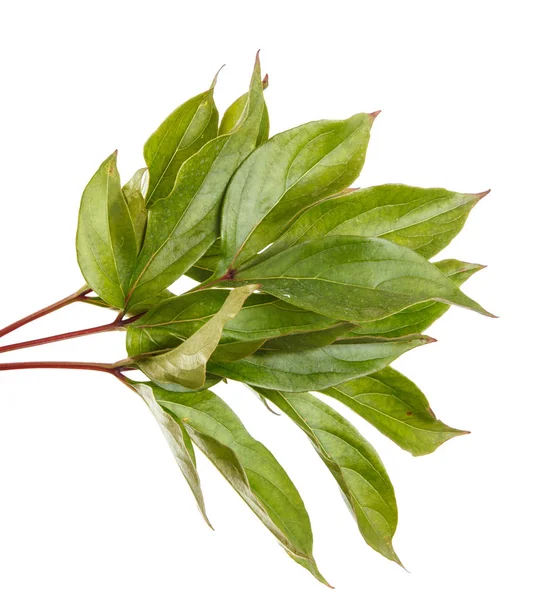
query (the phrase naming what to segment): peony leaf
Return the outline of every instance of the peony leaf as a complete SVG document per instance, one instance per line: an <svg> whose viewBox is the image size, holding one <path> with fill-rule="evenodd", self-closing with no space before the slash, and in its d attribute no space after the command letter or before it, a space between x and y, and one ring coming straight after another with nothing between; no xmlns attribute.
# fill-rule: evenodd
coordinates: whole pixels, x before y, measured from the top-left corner
<svg viewBox="0 0 558 600"><path fill-rule="evenodd" d="M446 441L456 436L462 435L469 432L449 427L436 418L425 396L415 384L394 369L389 367L370 375L342 383L321 391L348 406L401 447L415 456L429 454Z"/></svg>
<svg viewBox="0 0 558 600"><path fill-rule="evenodd" d="M178 384L186 388L195 389L202 387L205 382L207 361L217 346L221 337L224 324L236 315L247 297L257 289L258 285L249 285L231 291L218 312L205 323L190 337L175 348L164 353L145 357L138 357L134 362L151 380L161 383L169 383Z"/></svg>
<svg viewBox="0 0 558 600"><path fill-rule="evenodd" d="M388 559L401 564L393 548L392 541L397 525L397 507L393 487L383 464L373 447L356 429L353 425L333 409L308 393L296 394L256 388L257 392L271 401L286 414L307 434L315 449L338 483L363 537L370 546Z"/></svg>
<svg viewBox="0 0 558 600"><path fill-rule="evenodd" d="M352 236L330 236L294 246L254 266L239 270L235 277L235 284L240 285L255 282L261 283L262 290L296 306L334 318L354 322L377 320L396 313L406 308L428 300L435 300L468 308L485 315L493 316L472 300L434 266L413 251L383 239Z"/></svg>
<svg viewBox="0 0 558 600"><path fill-rule="evenodd" d="M351 340L319 348L294 352L259 351L244 359L233 362L218 362L212 359L208 365L208 370L212 373L259 387L294 392L320 390L360 376L381 370L406 351L433 341L429 336L415 336L387 341L382 339Z"/></svg>
<svg viewBox="0 0 558 600"><path fill-rule="evenodd" d="M363 165L371 127L374 117L363 113L344 121L315 121L276 135L254 152L243 164L233 178L227 191L223 207L221 231L221 258L215 274L222 275L232 266L236 268L275 240L299 212L315 202L343 189L357 177Z"/></svg>
<svg viewBox="0 0 558 600"><path fill-rule="evenodd" d="M144 147L144 156L149 172L149 184L146 196L147 207L153 205L157 200L167 197L173 188L178 172L185 161L201 149L205 143L217 136L218 122L218 112L213 98L215 80L210 89L187 101L172 112L149 138Z"/></svg>
<svg viewBox="0 0 558 600"><path fill-rule="evenodd" d="M144 176L147 170L146 168L142 168L137 171L122 189L123 194L128 206L133 226L136 239L137 252L139 253L142 245L147 221L147 211L146 204L143 192L143 186Z"/></svg>
<svg viewBox="0 0 558 600"><path fill-rule="evenodd" d="M312 554L313 537L309 518L299 493L286 473L268 449L249 434L238 417L220 398L210 391L180 394L167 391L152 384L139 385L140 392L146 387L155 397L158 403L181 421L194 442L208 457L293 559L310 571L319 581L328 584L319 572Z"/></svg>
<svg viewBox="0 0 558 600"><path fill-rule="evenodd" d="M432 257L445 247L461 230L471 210L488 192L477 194L462 194L439 188L423 188L390 184L361 189L342 196L326 199L312 206L298 217L281 237L261 258L266 258L294 245L332 235L356 235L366 237L381 237L413 250L426 258Z"/></svg>
<svg viewBox="0 0 558 600"><path fill-rule="evenodd" d="M143 246L138 258L127 298L128 310L157 295L175 281L195 263L217 239L221 202L226 188L232 175L245 158L254 150L264 105L259 60L257 58L251 82L248 108L243 114L243 122L230 133L210 140L195 154L182 164L171 192L167 197L158 201L151 207Z"/></svg>
<svg viewBox="0 0 558 600"><path fill-rule="evenodd" d="M133 271L137 253L136 235L129 208L121 189L120 178L116 163L117 152L113 152L101 165L84 190L80 206L76 242L78 263L85 279L91 288L108 304L117 308L125 307L126 291Z"/></svg>

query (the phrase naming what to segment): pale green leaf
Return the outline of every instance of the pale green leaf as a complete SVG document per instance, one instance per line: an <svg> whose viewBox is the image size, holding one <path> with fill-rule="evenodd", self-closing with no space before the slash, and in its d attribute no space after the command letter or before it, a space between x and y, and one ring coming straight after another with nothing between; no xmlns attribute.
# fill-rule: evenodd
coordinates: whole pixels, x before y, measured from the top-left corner
<svg viewBox="0 0 558 600"><path fill-rule="evenodd" d="M159 425L182 473L191 489L197 502L199 509L208 525L212 527L207 516L199 477L196 466L196 461L192 441L183 424L173 413L161 407L156 400L151 387L141 384L132 384L143 399Z"/></svg>
<svg viewBox="0 0 558 600"><path fill-rule="evenodd" d="M221 231L221 258L216 274L222 276L231 266L236 268L275 240L284 230L300 211L317 201L343 189L357 177L363 165L373 117L363 113L344 121L318 121L306 124L276 135L254 152L243 164L233 178L227 191L223 207Z"/></svg>
<svg viewBox="0 0 558 600"><path fill-rule="evenodd" d="M354 191L342 196L326 199L312 206L298 217L281 237L261 258L266 258L294 245L332 235L356 235L366 237L382 237L414 250L426 258L432 257L445 247L461 230L471 210L488 192L477 194L462 194L439 188L422 188L388 184Z"/></svg>
<svg viewBox="0 0 558 600"><path fill-rule="evenodd" d="M146 196L147 206L151 205L161 198L165 198L172 190L179 170L184 162L199 150L206 143L217 136L218 122L218 112L214 102L212 85L210 89L187 101L172 112L146 142L144 148L144 156L149 172L149 184Z"/></svg>
<svg viewBox="0 0 558 600"><path fill-rule="evenodd" d="M179 394L166 391L152 384L137 386L152 390L159 404L179 418L195 443L204 452L292 558L301 564L322 582L326 583L319 572L312 554L313 539L310 521L302 500L292 481L268 449L250 435L237 416L223 401L210 391L186 394Z"/></svg>
<svg viewBox="0 0 558 600"><path fill-rule="evenodd" d="M232 132L209 141L183 164L177 176L174 187L167 197L158 201L151 207L143 246L137 261L128 296L129 309L159 294L189 269L217 239L219 226L219 216L223 195L231 177L243 160L254 150L264 105L259 59L257 59L252 77L248 107L244 113L243 120Z"/></svg>
<svg viewBox="0 0 558 600"><path fill-rule="evenodd" d="M259 351L245 358L234 362L219 362L211 360L208 365L208 370L212 373L259 387L294 392L320 390L354 378L381 370L405 352L429 342L433 339L424 335L388 341L379 339L371 340L360 340L356 338L349 343L337 343L319 348L294 352L280 351Z"/></svg>
<svg viewBox="0 0 558 600"><path fill-rule="evenodd" d="M83 275L89 286L108 304L117 308L125 307L126 290L132 274L137 253L136 237L132 220L128 206L121 189L120 177L117 169L115 152L103 162L84 190L80 206L76 242L78 262Z"/></svg>
<svg viewBox="0 0 558 600"><path fill-rule="evenodd" d="M206 363L218 344L222 334L223 326L237 314L245 300L251 293L257 289L258 285L248 285L231 291L218 312L204 324L190 337L175 348L164 353L137 359L135 363L151 380L162 383L174 383L192 389L197 389L204 385L206 374Z"/></svg>
<svg viewBox="0 0 558 600"><path fill-rule="evenodd" d="M235 286L255 282L261 283L262 290L296 306L334 318L354 322L377 320L396 313L406 308L428 300L435 300L468 308L482 314L492 316L478 304L460 291L458 287L424 258L412 251L387 240L354 236L331 236L314 240L290 248L252 267L240 270L235 276Z"/></svg>
<svg viewBox="0 0 558 600"><path fill-rule="evenodd" d="M227 109L223 115L219 128L219 135L223 135L230 132L241 123L248 99L248 94L245 93L234 101ZM266 105L262 115L256 146L259 146L267 140L269 136L269 115ZM262 81L262 86L264 91L268 86L268 76L266 75Z"/></svg>
<svg viewBox="0 0 558 600"><path fill-rule="evenodd" d="M354 516L363 537L370 546L387 558L401 564L393 548L392 539L397 526L397 507L393 487L383 464L373 447L356 429L353 425L333 409L308 393L289 393L256 388L257 392L270 400L296 423L308 436L319 455L337 481Z"/></svg>
<svg viewBox="0 0 558 600"><path fill-rule="evenodd" d="M352 336L367 335L387 337L392 338L406 335L422 333L449 310L449 306L440 302L428 301L414 305L388 317L367 323L363 323L347 335ZM454 283L459 286L471 276L483 268L483 265L468 263L452 259L448 259L433 263L436 267Z"/></svg>
<svg viewBox="0 0 558 600"><path fill-rule="evenodd" d="M146 168L142 168L137 171L127 183L123 186L122 191L128 205L129 210L135 234L136 240L137 252L139 253L143 242L143 238L147 221L147 211L146 204L143 192L143 186L144 176L147 170Z"/></svg>
<svg viewBox="0 0 558 600"><path fill-rule="evenodd" d="M321 391L348 406L405 450L416 456L428 454L432 452L447 440L468 432L449 427L436 418L425 396L415 384L394 369L389 367L370 375L342 383Z"/></svg>

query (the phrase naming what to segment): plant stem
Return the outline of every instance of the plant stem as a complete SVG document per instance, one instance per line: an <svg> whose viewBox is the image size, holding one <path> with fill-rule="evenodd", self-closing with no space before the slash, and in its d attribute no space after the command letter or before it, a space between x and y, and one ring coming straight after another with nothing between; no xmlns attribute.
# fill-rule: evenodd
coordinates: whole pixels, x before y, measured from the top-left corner
<svg viewBox="0 0 558 600"><path fill-rule="evenodd" d="M113 364L101 363L75 362L53 361L35 361L33 362L7 363L0 363L0 371L28 369L62 369L85 370L90 370L104 372L111 374L121 379L121 371L134 370L130 367L118 367Z"/></svg>
<svg viewBox="0 0 558 600"><path fill-rule="evenodd" d="M4 346L0 346L0 353L18 350L65 340L81 337L104 332L115 331L124 327L138 319L142 315L136 315L124 320L121 312L114 321L108 324L100 326L65 333L36 339L24 342Z"/></svg>
<svg viewBox="0 0 558 600"><path fill-rule="evenodd" d="M23 318L0 330L0 337L1 337L35 320L73 303L82 300L85 296L87 294L92 291L88 286L84 286L73 294L61 300Z"/></svg>

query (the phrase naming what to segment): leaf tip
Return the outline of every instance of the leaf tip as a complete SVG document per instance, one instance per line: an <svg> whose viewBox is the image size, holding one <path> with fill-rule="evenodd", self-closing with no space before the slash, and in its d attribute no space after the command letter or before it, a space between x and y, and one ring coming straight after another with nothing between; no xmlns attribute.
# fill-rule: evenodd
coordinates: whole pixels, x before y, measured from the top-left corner
<svg viewBox="0 0 558 600"><path fill-rule="evenodd" d="M269 84L269 75L266 73L262 81L262 86L263 90L266 90Z"/></svg>
<svg viewBox="0 0 558 600"><path fill-rule="evenodd" d="M477 199L477 201L481 200L483 198L488 195L491 191L491 189L486 190L486 191L475 194L474 195Z"/></svg>
<svg viewBox="0 0 558 600"><path fill-rule="evenodd" d="M216 85L218 78L219 75L221 71L226 65L227 64L223 64L218 70L215 75L213 79L210 87L208 91L211 92L213 91Z"/></svg>
<svg viewBox="0 0 558 600"><path fill-rule="evenodd" d="M373 123L376 118L381 112L381 110L377 110L377 111L370 113L368 113L369 118L371 123Z"/></svg>

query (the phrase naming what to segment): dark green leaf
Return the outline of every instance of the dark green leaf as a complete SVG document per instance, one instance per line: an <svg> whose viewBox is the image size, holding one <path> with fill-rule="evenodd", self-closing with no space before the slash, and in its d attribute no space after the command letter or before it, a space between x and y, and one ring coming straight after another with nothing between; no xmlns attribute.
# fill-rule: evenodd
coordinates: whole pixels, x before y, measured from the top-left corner
<svg viewBox="0 0 558 600"><path fill-rule="evenodd" d="M189 269L217 239L221 202L226 188L232 175L244 159L254 150L264 105L259 59L255 65L250 88L249 103L241 124L230 133L211 140L185 162L180 169L173 189L167 197L158 201L151 207L143 246L139 256L128 296L129 309L159 294Z"/></svg>
<svg viewBox="0 0 558 600"><path fill-rule="evenodd" d="M143 181L147 168L139 169L122 189L123 194L128 206L136 238L137 252L140 251L143 241L147 219L147 211L146 204L143 192Z"/></svg>
<svg viewBox="0 0 558 600"><path fill-rule="evenodd" d="M449 310L449 306L440 302L426 301L405 309L400 312L382 319L363 324L347 335L352 336L367 335L387 337L392 338L406 335L422 333ZM447 259L433 264L454 283L459 286L471 276L484 267L477 264L467 263L452 259Z"/></svg>
<svg viewBox="0 0 558 600"><path fill-rule="evenodd" d="M237 416L223 401L210 391L186 394L178 394L163 390L151 384L137 386L142 394L143 387L152 390L159 404L179 418L195 443L205 453L258 517L279 541L290 556L306 568L319 580L326 583L319 572L312 554L313 539L309 518L300 495L286 473L268 449L250 435Z"/></svg>
<svg viewBox="0 0 558 600"><path fill-rule="evenodd" d="M371 547L389 559L401 564L393 548L392 541L397 525L397 508L394 491L383 463L370 443L357 431L355 427L333 409L308 393L295 394L255 388L257 392L270 400L285 413L307 434L316 450L337 481L355 518L364 539Z"/></svg>
<svg viewBox="0 0 558 600"><path fill-rule="evenodd" d="M121 189L120 177L117 169L115 152L103 162L84 190L80 207L76 242L78 263L85 279L91 288L107 303L118 308L125 307L126 290L134 267L137 254L136 238L132 220L128 206Z"/></svg>
<svg viewBox="0 0 558 600"><path fill-rule="evenodd" d="M257 285L248 285L231 291L219 311L204 324L190 337L175 348L164 353L137 359L135 363L151 380L162 383L174 383L192 389L197 389L204 385L206 373L206 364L209 358L216 348L220 340L224 324L236 315L247 297L257 289Z"/></svg>
<svg viewBox="0 0 558 600"><path fill-rule="evenodd" d="M201 149L204 144L217 136L218 122L218 112L213 98L215 80L210 89L187 101L172 112L146 142L144 149L144 156L149 172L149 185L146 197L147 205L151 205L161 198L165 198L172 191L179 169L186 160Z"/></svg>
<svg viewBox="0 0 558 600"><path fill-rule="evenodd" d="M270 339L263 344L262 350L279 351L298 351L321 347L329 345L346 335L357 326L351 323L340 323L327 328L312 332L292 334Z"/></svg>
<svg viewBox="0 0 558 600"><path fill-rule="evenodd" d="M255 282L261 283L262 290L301 308L314 311L332 318L354 322L380 319L427 300L436 300L444 303L462 306L490 316L483 308L460 291L458 287L424 258L412 251L387 240L352 236L331 236L292 247L252 267L239 270L234 281L238 285Z"/></svg>
<svg viewBox="0 0 558 600"><path fill-rule="evenodd" d="M389 367L372 374L346 382L324 390L321 392L338 400L352 409L402 448L416 456L428 454L432 452L445 441L468 432L449 427L436 418L425 396L415 384L394 369Z"/></svg>
<svg viewBox="0 0 558 600"><path fill-rule="evenodd" d="M471 210L488 192L477 194L462 194L438 188L420 188L401 185L381 185L360 190L338 197L327 199L312 206L302 214L298 218L283 235L261 258L268 257L297 244L331 235L356 235L366 237L382 237L414 250L426 258L432 257L445 247L461 230Z"/></svg>
<svg viewBox="0 0 558 600"><path fill-rule="evenodd" d="M186 271L185 275L199 282L203 282L210 278L215 271L219 260L220 252L220 239L219 237L206 252L191 268Z"/></svg>
<svg viewBox="0 0 558 600"><path fill-rule="evenodd" d="M171 412L161 407L156 400L151 387L141 384L132 384L141 396L158 423L177 462L179 467L195 497L199 508L207 524L211 527L207 516L197 468L193 445L190 437L181 421Z"/></svg>
<svg viewBox="0 0 558 600"><path fill-rule="evenodd" d="M364 160L373 118L366 114L358 114L345 121L315 121L276 135L257 150L245 161L233 178L227 192L223 206L221 233L222 256L217 271L218 275L224 274L231 265L238 267L276 239L299 212L318 200L341 190L351 183L360 173Z"/></svg>
<svg viewBox="0 0 558 600"><path fill-rule="evenodd" d="M248 93L241 96L234 101L225 112L222 118L219 128L219 135L223 135L230 132L241 122L248 99ZM259 132L256 144L258 147L267 140L269 136L269 114L266 106L264 106L264 110L262 115ZM268 86L268 76L266 75L262 82L262 87L264 91Z"/></svg>
<svg viewBox="0 0 558 600"><path fill-rule="evenodd" d="M212 373L264 388L295 392L318 390L367 374L383 369L403 353L416 347L431 342L432 338L425 336L386 341L377 339L362 341L355 339L354 343L335 344L319 348L295 352L283 352L259 351L244 359L233 362L221 363L211 360L208 365L208 370Z"/></svg>

